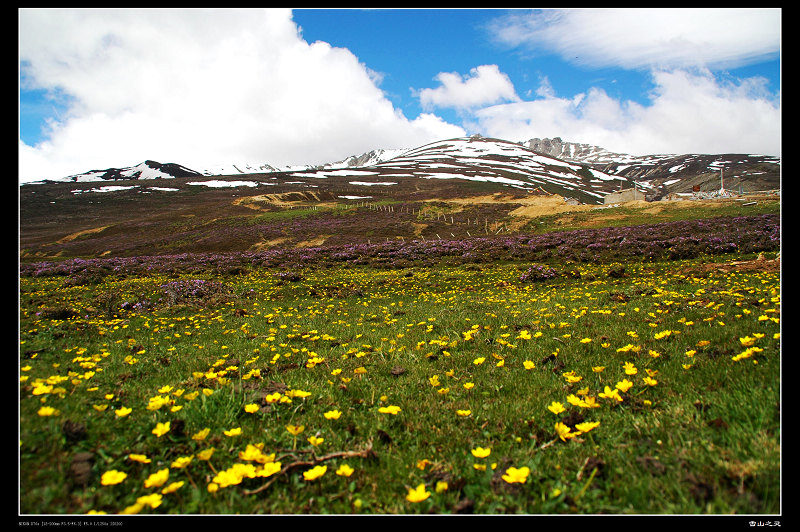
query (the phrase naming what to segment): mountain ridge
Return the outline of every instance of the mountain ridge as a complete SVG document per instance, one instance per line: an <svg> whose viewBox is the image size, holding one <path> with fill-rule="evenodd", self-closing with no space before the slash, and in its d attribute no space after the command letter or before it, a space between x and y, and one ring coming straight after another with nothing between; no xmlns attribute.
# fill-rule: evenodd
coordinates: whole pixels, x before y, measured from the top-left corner
<svg viewBox="0 0 800 532"><path fill-rule="evenodd" d="M460 177L469 180L491 180L522 187L539 185L564 188L568 196L572 184L579 187L575 194L581 202L597 203L610 192L608 184L614 183L616 190L635 186L652 196L712 189L718 184L734 190L763 190L780 188L780 157L746 154L662 154L638 156L616 153L595 145L565 141L560 138L533 138L519 142L473 135L432 142L419 147L404 149L376 149L335 162L321 165L301 165L278 167L267 164L235 164L215 166L198 171L176 163L160 163L149 159L135 166L91 171L45 182L82 182L163 179L179 177L226 177L262 174L312 176L344 175L351 171L352 176L382 174L408 175L409 158L425 156L425 151L449 143L460 143L463 158L457 161L451 154L439 154L439 165L454 163L464 166L460 175L452 164L448 171L436 171L429 161L427 172L423 172L417 163L415 174L430 178ZM478 157L481 153L469 145L485 147L483 161ZM490 160L486 158L493 149L500 159ZM536 154L550 159L536 161ZM549 167L549 172L541 172L542 167ZM509 157L514 151L516 159Z"/></svg>
<svg viewBox="0 0 800 532"><path fill-rule="evenodd" d="M344 160L339 165L304 170L216 176L197 175L167 179L152 177L165 168L152 162L115 174L121 177L136 175L136 179L104 180L101 187L95 182L56 182L20 187L20 258L25 261L77 257L112 257L190 253L212 253L357 244L394 240L467 239L541 231L542 227L558 228L597 209L606 209L626 200L613 193L635 186L640 200L658 196L661 186L674 190L678 186L697 186L702 177L707 190L720 190L720 168L686 177L666 186L659 184L651 167L639 182L583 164L551 157L511 141L472 136L437 141L388 157L386 152L369 154L360 161ZM780 197L768 192L755 201L713 201L728 213L769 209ZM779 186L779 165L764 165L773 177L757 184L760 191ZM704 202L666 202L655 210L672 210L677 203L693 212ZM681 172L677 168L660 166L661 175L671 176ZM709 162L695 157L696 171L708 169ZM608 216L624 217L631 213L625 209ZM732 173L725 169L726 187Z"/></svg>

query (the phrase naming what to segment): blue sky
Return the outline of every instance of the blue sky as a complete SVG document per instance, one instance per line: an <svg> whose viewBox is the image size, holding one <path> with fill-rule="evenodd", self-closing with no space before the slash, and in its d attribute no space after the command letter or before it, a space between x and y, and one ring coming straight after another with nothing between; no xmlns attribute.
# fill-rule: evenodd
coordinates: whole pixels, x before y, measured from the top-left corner
<svg viewBox="0 0 800 532"><path fill-rule="evenodd" d="M20 181L68 175L98 168L135 165L145 159L179 163L193 168L241 162L280 165L330 162L378 148L412 147L443 138L475 133L516 141L556 136L625 153L781 153L780 71L781 11L728 9L412 10L157 9L153 10L20 9Z"/></svg>
<svg viewBox="0 0 800 532"><path fill-rule="evenodd" d="M309 41L320 40L349 49L371 68L386 74L381 86L396 105L412 116L421 112L419 100L411 97L410 87L423 88L433 85L435 76L440 72L466 73L476 65L495 64L510 77L519 94L531 93L539 87L541 76L546 76L557 93L577 94L595 84L620 97L642 102L651 85L646 72L611 69L591 70L579 68L543 50L533 58L524 52L492 42L487 23L505 12L496 10L312 10L303 9L294 11L294 19L302 29L303 37Z"/></svg>

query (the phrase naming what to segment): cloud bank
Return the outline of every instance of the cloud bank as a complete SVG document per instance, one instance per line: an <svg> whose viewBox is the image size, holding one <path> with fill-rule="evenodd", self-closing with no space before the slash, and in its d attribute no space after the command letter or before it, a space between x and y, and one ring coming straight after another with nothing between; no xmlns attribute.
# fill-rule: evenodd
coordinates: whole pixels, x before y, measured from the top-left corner
<svg viewBox="0 0 800 532"><path fill-rule="evenodd" d="M764 88L764 79L751 78L737 82L721 82L706 70L693 71L676 70L672 71L652 71L651 76L655 86L648 105L614 99L601 89L592 87L588 92L561 98L545 85L538 93L541 97L535 100L490 106L476 111L475 116L478 126L487 135L506 139L523 140L535 137L560 137L565 140L594 144L616 152L638 155L674 153L751 153L780 156L781 128L780 104Z"/></svg>
<svg viewBox="0 0 800 532"><path fill-rule="evenodd" d="M376 83L380 80L349 51L323 42L306 43L289 10L199 9L90 9L21 9L19 21L21 76L27 87L57 91L71 96L66 115L49 123L49 139L34 147L20 143L20 180L56 178L93 169L136 164L146 159L179 163L195 169L234 162L280 165L326 163L378 148L409 147L464 134L464 130L428 113L411 120L395 109Z"/></svg>
<svg viewBox="0 0 800 532"><path fill-rule="evenodd" d="M486 135L515 140L559 136L566 140L595 144L614 151L632 154L687 153L753 153L780 155L781 133L780 93L770 93L765 78L726 79L712 73L780 57L781 9L625 9L559 9L516 12L493 20L486 26L493 40L524 54L533 66L542 55L555 54L565 61L587 69L618 68L648 72L654 86L646 104L612 98L603 89L592 87L578 94L556 96L545 77L532 100L491 105L475 110L470 122L473 128ZM498 71L492 71L495 79L503 75Z"/></svg>
<svg viewBox="0 0 800 532"><path fill-rule="evenodd" d="M611 9L590 9L549 10L517 13L495 19L488 27L497 42L513 47L556 53L566 61L591 67L620 67L628 69L667 69L696 67L719 68L732 68L763 60L777 57L780 49L781 9L663 8L627 8Z"/></svg>

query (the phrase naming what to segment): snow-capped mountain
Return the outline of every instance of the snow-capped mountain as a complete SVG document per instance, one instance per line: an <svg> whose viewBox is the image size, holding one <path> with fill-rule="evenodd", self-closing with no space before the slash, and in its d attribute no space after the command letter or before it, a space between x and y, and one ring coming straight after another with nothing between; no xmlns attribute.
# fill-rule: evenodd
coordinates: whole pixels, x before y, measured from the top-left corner
<svg viewBox="0 0 800 532"><path fill-rule="evenodd" d="M459 179L471 181L496 183L520 189L539 190L572 198L589 203L600 203L606 194L619 188L621 183L627 183L627 179L610 175L585 165L575 164L537 153L517 143L500 139L487 138L476 135L438 141L399 153L374 164L344 168L325 168L289 174L295 178L325 178L341 176L359 177L358 185L391 184L405 178L440 179Z"/></svg>
<svg viewBox="0 0 800 532"><path fill-rule="evenodd" d="M354 155L336 163L334 163L324 166L331 168L342 168L370 166L381 163L402 155L412 149L407 148L405 149L379 149L370 151L359 156Z"/></svg>
<svg viewBox="0 0 800 532"><path fill-rule="evenodd" d="M175 163L167 163L163 164L155 161L147 160L135 166L120 168L111 168L103 170L93 170L80 174L69 176L58 181L79 182L92 182L114 180L153 179L200 176L200 173Z"/></svg>
<svg viewBox="0 0 800 532"><path fill-rule="evenodd" d="M303 165L275 166L265 163L256 164L244 163L217 165L202 169L201 174L208 176L224 176L244 174L270 173L279 172L298 172L331 169L338 169L369 166L382 162L403 153L409 149L376 149L360 155L352 155L340 161L318 165Z"/></svg>
<svg viewBox="0 0 800 532"><path fill-rule="evenodd" d="M521 143L534 151L579 164L587 164L604 173L636 182L637 186L652 193L689 192L697 188L705 190L724 187L728 190L767 190L780 188L780 157L754 154L661 154L637 156L612 152L597 146L563 141L559 136L552 139L533 138Z"/></svg>
<svg viewBox="0 0 800 532"><path fill-rule="evenodd" d="M727 190L771 190L780 188L780 157L740 154L711 155L701 154L678 155L672 154L637 156L617 153L592 145L564 141L560 138L546 139L537 138L516 142L474 135L439 141L408 149L379 149L324 165L274 166L267 164L231 164L195 170L173 163L163 164L149 160L133 167L96 170L64 178L59 181L80 182L152 179L184 177L206 178L211 176L224 177L265 174L290 178L315 178L342 177L356 179L359 185L384 184L406 177L433 179L458 179L499 183L508 186L527 189L536 188L586 203L601 203L607 193L634 186L655 198L674 192L719 189L723 184Z"/></svg>

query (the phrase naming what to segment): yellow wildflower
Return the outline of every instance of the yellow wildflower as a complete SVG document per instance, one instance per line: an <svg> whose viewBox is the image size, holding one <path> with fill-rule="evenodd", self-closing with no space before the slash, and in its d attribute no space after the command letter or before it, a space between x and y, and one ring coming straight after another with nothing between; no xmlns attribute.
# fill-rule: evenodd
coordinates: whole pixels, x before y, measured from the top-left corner
<svg viewBox="0 0 800 532"><path fill-rule="evenodd" d="M755 342L755 338L748 336L744 336L746 337L740 337L739 339L742 346L747 347L753 346Z"/></svg>
<svg viewBox="0 0 800 532"><path fill-rule="evenodd" d="M267 403L275 403L281 400L282 394L279 392L274 392L274 393L266 395L264 399Z"/></svg>
<svg viewBox="0 0 800 532"><path fill-rule="evenodd" d="M118 484L125 480L128 474L115 470L109 470L102 475L101 480L101 484L105 486Z"/></svg>
<svg viewBox="0 0 800 532"><path fill-rule="evenodd" d="M519 468L511 467L507 469L504 475L502 475L502 479L508 483L525 483L529 474L530 474L530 470L527 466Z"/></svg>
<svg viewBox="0 0 800 532"><path fill-rule="evenodd" d="M574 406L580 406L583 402L579 397L574 394L571 394L566 397L567 402Z"/></svg>
<svg viewBox="0 0 800 532"><path fill-rule="evenodd" d="M336 475L347 477L350 477L354 471L352 467L347 464L343 464L339 466L339 467L335 472Z"/></svg>
<svg viewBox="0 0 800 532"><path fill-rule="evenodd" d="M303 425L296 426L294 425L287 425L286 428L289 433L295 436L296 436L303 432L305 428Z"/></svg>
<svg viewBox="0 0 800 532"><path fill-rule="evenodd" d="M555 425L555 429L559 438L563 441L565 441L568 439L573 438L576 434L571 432L571 428L561 422L557 422Z"/></svg>
<svg viewBox="0 0 800 532"><path fill-rule="evenodd" d="M213 454L216 448L212 447L211 447L198 452L196 457L200 460L206 461L210 459Z"/></svg>
<svg viewBox="0 0 800 532"><path fill-rule="evenodd" d="M151 431L154 434L158 437L160 437L169 432L170 428L170 422L163 423L157 423L156 427Z"/></svg>
<svg viewBox="0 0 800 532"><path fill-rule="evenodd" d="M138 503L128 506L119 512L121 514L126 515L137 514L143 509L143 505Z"/></svg>
<svg viewBox="0 0 800 532"><path fill-rule="evenodd" d="M420 502L425 500L432 494L425 490L425 484L419 484L416 488L408 490L408 494L406 496L406 500L413 503Z"/></svg>
<svg viewBox="0 0 800 532"><path fill-rule="evenodd" d="M586 396L581 402L579 406L583 408L599 408L600 406L601 405L597 403L595 398L590 396Z"/></svg>
<svg viewBox="0 0 800 532"><path fill-rule="evenodd" d="M281 462L268 462L264 463L262 467L257 469L254 476L263 477L267 477L273 475L281 470Z"/></svg>
<svg viewBox="0 0 800 532"><path fill-rule="evenodd" d="M311 481L316 479L324 475L327 470L327 466L321 465L317 465L311 469L304 472L303 476L306 481Z"/></svg>
<svg viewBox="0 0 800 532"><path fill-rule="evenodd" d="M598 421L596 422L585 422L576 424L574 428L578 429L581 433L585 433L599 426L600 422Z"/></svg>
<svg viewBox="0 0 800 532"><path fill-rule="evenodd" d="M144 488L159 487L165 484L169 477L169 468L164 468L152 474L145 480L144 484Z"/></svg>
<svg viewBox="0 0 800 532"><path fill-rule="evenodd" d="M205 428L203 429L192 436L192 439L196 441L201 441L205 439L208 435L210 432L210 428Z"/></svg>
<svg viewBox="0 0 800 532"><path fill-rule="evenodd" d="M176 491L181 487L183 486L185 482L183 481L177 481L179 482L174 482L170 484L161 490L162 495L163 494L167 494L172 493Z"/></svg>
<svg viewBox="0 0 800 532"><path fill-rule="evenodd" d="M621 402L624 400L619 396L619 392L616 388L612 390L609 386L605 386L603 391L598 394L599 397L613 399L619 402Z"/></svg>
<svg viewBox="0 0 800 532"><path fill-rule="evenodd" d="M185 456L179 457L172 462L171 467L178 469L183 468L189 465L192 461L195 456L191 455L189 456Z"/></svg>
<svg viewBox="0 0 800 532"><path fill-rule="evenodd" d="M479 458L484 458L489 456L491 452L491 448L486 448L478 447L476 448L471 450L471 454L476 457Z"/></svg>
<svg viewBox="0 0 800 532"><path fill-rule="evenodd" d="M628 379L623 379L622 381L618 382L615 386L617 389L623 392L627 392L633 385L633 383L632 382L627 380Z"/></svg>
<svg viewBox="0 0 800 532"><path fill-rule="evenodd" d="M59 412L58 410L52 407L48 406L42 406L38 411L37 413L39 416L46 417L57 415Z"/></svg>

